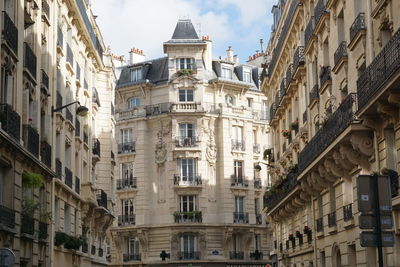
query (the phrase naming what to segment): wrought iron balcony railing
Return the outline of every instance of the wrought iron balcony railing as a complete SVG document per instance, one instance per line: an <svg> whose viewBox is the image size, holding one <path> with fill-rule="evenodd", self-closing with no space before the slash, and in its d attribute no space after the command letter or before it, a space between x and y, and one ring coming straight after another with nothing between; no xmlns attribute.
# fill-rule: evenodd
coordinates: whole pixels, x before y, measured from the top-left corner
<svg viewBox="0 0 400 267"><path fill-rule="evenodd" d="M234 174L232 175L231 176L231 186L232 186L236 187L234 186L248 187L249 183L247 176L241 176Z"/></svg>
<svg viewBox="0 0 400 267"><path fill-rule="evenodd" d="M365 15L366 14L362 12L358 14L358 15L353 23L350 28L350 42L352 42L358 33L363 30L366 30Z"/></svg>
<svg viewBox="0 0 400 267"><path fill-rule="evenodd" d="M75 192L78 194L80 194L80 179L79 177L75 177Z"/></svg>
<svg viewBox="0 0 400 267"><path fill-rule="evenodd" d="M328 225L329 227L333 227L336 226L336 213L335 211L328 214Z"/></svg>
<svg viewBox="0 0 400 267"><path fill-rule="evenodd" d="M347 43L348 42L344 41L340 43L338 48L337 49L334 54L334 65L336 66L342 58L347 58L348 55L347 50Z"/></svg>
<svg viewBox="0 0 400 267"><path fill-rule="evenodd" d="M329 12L326 6L326 0L319 0L317 4L314 9L315 17L316 24L318 24L320 20L325 14L329 13Z"/></svg>
<svg viewBox="0 0 400 267"><path fill-rule="evenodd" d="M304 47L304 46L298 46L294 54L293 61L293 75L302 64L303 66L305 62Z"/></svg>
<svg viewBox="0 0 400 267"><path fill-rule="evenodd" d="M65 167L64 169L65 175L65 184L72 189L73 187L73 180L72 176L73 178L72 172L69 168Z"/></svg>
<svg viewBox="0 0 400 267"><path fill-rule="evenodd" d="M315 21L315 20L314 16L312 16L306 27L305 32L305 46L307 46L309 42L310 42L314 35Z"/></svg>
<svg viewBox="0 0 400 267"><path fill-rule="evenodd" d="M15 212L14 210L4 206L0 205L0 225L13 229L15 226Z"/></svg>
<svg viewBox="0 0 400 267"><path fill-rule="evenodd" d="M135 142L125 142L118 145L118 154L130 153L135 152Z"/></svg>
<svg viewBox="0 0 400 267"><path fill-rule="evenodd" d="M245 142L242 140L232 140L232 150L243 151L245 151Z"/></svg>
<svg viewBox="0 0 400 267"><path fill-rule="evenodd" d="M230 251L230 259L233 260L244 260L244 252L232 251Z"/></svg>
<svg viewBox="0 0 400 267"><path fill-rule="evenodd" d="M356 95L351 93L342 103L338 108L329 118L322 128L321 127L318 131L302 150L299 155L299 159L298 166L300 174L304 170L341 134L354 120Z"/></svg>
<svg viewBox="0 0 400 267"><path fill-rule="evenodd" d="M52 149L51 145L46 142L47 141L42 141L41 144L41 154L40 152L41 157L41 161L49 168L51 168L51 155Z"/></svg>
<svg viewBox="0 0 400 267"><path fill-rule="evenodd" d="M321 68L320 75L320 87L322 88L325 83L326 82L331 80L331 70L330 66L324 66Z"/></svg>
<svg viewBox="0 0 400 267"><path fill-rule="evenodd" d="M128 189L133 188L137 188L137 177L133 177L131 174L129 177L117 180L117 190Z"/></svg>
<svg viewBox="0 0 400 267"><path fill-rule="evenodd" d="M312 89L309 96L310 100L310 102L314 102L312 101L317 100L319 99L319 95L318 90L319 92L319 88L318 84L315 84Z"/></svg>
<svg viewBox="0 0 400 267"><path fill-rule="evenodd" d="M389 41L364 72L357 80L357 89L358 105L359 109L363 108L381 88L385 86L387 82L396 74L397 74L400 68L400 30L398 30Z"/></svg>
<svg viewBox="0 0 400 267"><path fill-rule="evenodd" d="M61 181L62 177L62 163L60 159L58 158L56 158L56 177L60 179Z"/></svg>
<svg viewBox="0 0 400 267"><path fill-rule="evenodd" d="M292 79L293 69L293 64L290 64L287 69L286 72L286 89L288 88L290 83L291 83Z"/></svg>
<svg viewBox="0 0 400 267"><path fill-rule="evenodd" d="M100 139L95 138L93 141L93 145L92 150L93 156L97 156L100 157L100 152L101 144L99 140Z"/></svg>
<svg viewBox="0 0 400 267"><path fill-rule="evenodd" d="M106 210L107 208L107 204L108 200L107 197L107 193L103 190L102 189L98 189L97 192L97 201L98 205L105 208Z"/></svg>
<svg viewBox="0 0 400 267"><path fill-rule="evenodd" d="M128 215L119 215L118 218L118 224L119 226L128 225L135 225L135 214L132 214Z"/></svg>
<svg viewBox="0 0 400 267"><path fill-rule="evenodd" d="M177 253L179 261L180 260L200 260L201 253L198 251L184 252L180 251Z"/></svg>
<svg viewBox="0 0 400 267"><path fill-rule="evenodd" d="M175 212L174 215L174 221L177 223L201 223L202 221L202 212L200 211L191 211L189 212Z"/></svg>
<svg viewBox="0 0 400 267"><path fill-rule="evenodd" d="M262 182L260 178L255 178L254 181L254 188L259 189L263 188L262 187Z"/></svg>
<svg viewBox="0 0 400 267"><path fill-rule="evenodd" d="M37 71L37 58L34 52L28 43L24 42L24 63L23 65L26 69L31 75L34 79L36 79Z"/></svg>
<svg viewBox="0 0 400 267"><path fill-rule="evenodd" d="M286 94L286 78L284 77L281 82L280 84L279 97L279 102L280 104L282 100Z"/></svg>
<svg viewBox="0 0 400 267"><path fill-rule="evenodd" d="M202 185L202 180L201 175L196 174L190 175L183 175L175 174L174 177L174 185L181 186L197 186Z"/></svg>
<svg viewBox="0 0 400 267"><path fill-rule="evenodd" d="M39 134L35 128L30 125L26 124L28 125L24 125L24 137L25 145L29 152L33 154L36 157L40 156L39 155Z"/></svg>
<svg viewBox="0 0 400 267"><path fill-rule="evenodd" d="M35 221L31 216L23 215L21 217L21 234L25 234L32 235L34 234Z"/></svg>
<svg viewBox="0 0 400 267"><path fill-rule="evenodd" d="M352 208L352 204L347 204L349 205L343 206L343 215L344 221L348 221L352 219L353 217Z"/></svg>
<svg viewBox="0 0 400 267"><path fill-rule="evenodd" d="M123 254L123 260L124 262L135 261L141 261L141 254Z"/></svg>
<svg viewBox="0 0 400 267"><path fill-rule="evenodd" d="M196 145L196 137L192 136L188 137L189 136L179 136L176 141L176 146L181 147L195 147Z"/></svg>
<svg viewBox="0 0 400 267"><path fill-rule="evenodd" d="M18 30L13 21L5 11L2 12L3 16L3 31L2 31L4 39L16 55L18 55Z"/></svg>
<svg viewBox="0 0 400 267"><path fill-rule="evenodd" d="M257 250L255 251L250 253L249 257L251 258L249 259L256 260L262 260L263 258L263 253Z"/></svg>
<svg viewBox="0 0 400 267"><path fill-rule="evenodd" d="M267 191L264 197L264 207L270 210L273 208L292 191L298 184L297 177L297 173L298 175L296 168L294 168L281 183L277 184L276 184Z"/></svg>
<svg viewBox="0 0 400 267"><path fill-rule="evenodd" d="M324 228L323 221L323 217L319 218L316 220L317 232L322 232Z"/></svg>
<svg viewBox="0 0 400 267"><path fill-rule="evenodd" d="M307 122L308 119L308 115L307 110L305 110L302 117L303 118L302 122L303 120L303 124Z"/></svg>
<svg viewBox="0 0 400 267"><path fill-rule="evenodd" d="M248 224L249 222L249 213L247 212L233 212L233 222L235 223L239 223Z"/></svg>
<svg viewBox="0 0 400 267"><path fill-rule="evenodd" d="M39 239L44 240L46 240L48 236L48 225L46 223L40 222L39 223Z"/></svg>
<svg viewBox="0 0 400 267"><path fill-rule="evenodd" d="M19 114L15 111L13 109L10 105L6 104L0 104L0 118L1 128L8 134L15 139L19 141L20 139L20 127L21 119Z"/></svg>

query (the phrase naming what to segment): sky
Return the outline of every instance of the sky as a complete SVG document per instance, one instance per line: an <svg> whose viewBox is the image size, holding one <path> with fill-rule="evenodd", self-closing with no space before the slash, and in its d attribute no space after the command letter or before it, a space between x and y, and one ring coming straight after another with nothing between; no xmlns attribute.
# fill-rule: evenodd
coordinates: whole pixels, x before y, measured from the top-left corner
<svg viewBox="0 0 400 267"><path fill-rule="evenodd" d="M191 19L200 36L209 35L213 43L213 58L226 57L226 50L230 45L239 58L240 62L245 62L249 56L255 54L256 50L260 50L260 39L264 39L264 48L268 42L272 22L271 9L276 0L91 0L92 7L94 15L98 16L96 20L102 33L106 46L110 46L113 53L118 56L125 55L125 59L129 59L128 52L131 48L138 48L144 51L147 59L155 58L164 56L163 51L163 43L171 38L178 19Z"/></svg>

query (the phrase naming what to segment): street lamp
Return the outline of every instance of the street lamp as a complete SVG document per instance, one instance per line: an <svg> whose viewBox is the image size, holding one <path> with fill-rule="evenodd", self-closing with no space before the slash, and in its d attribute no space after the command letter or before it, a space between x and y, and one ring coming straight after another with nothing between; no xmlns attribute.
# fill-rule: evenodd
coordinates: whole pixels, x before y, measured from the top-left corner
<svg viewBox="0 0 400 267"><path fill-rule="evenodd" d="M276 167L267 163L261 162L262 161L258 162L258 164L254 166L255 171L260 172L262 168L260 165L261 164L267 165L266 166L271 168L275 168Z"/></svg>
<svg viewBox="0 0 400 267"><path fill-rule="evenodd" d="M52 117L55 111L56 112L57 112L65 108L77 103L79 106L76 110L76 115L81 116L81 117L86 116L89 110L86 106L82 106L79 101L75 101L73 102L57 108L53 108L52 106Z"/></svg>

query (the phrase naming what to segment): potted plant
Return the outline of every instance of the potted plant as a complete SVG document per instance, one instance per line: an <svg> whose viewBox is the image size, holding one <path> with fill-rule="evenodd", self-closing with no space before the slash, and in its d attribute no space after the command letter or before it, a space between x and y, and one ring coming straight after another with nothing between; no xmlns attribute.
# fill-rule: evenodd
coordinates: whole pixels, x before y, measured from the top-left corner
<svg viewBox="0 0 400 267"><path fill-rule="evenodd" d="M281 132L282 134L285 138L289 138L290 136L290 131L286 130L282 130Z"/></svg>
<svg viewBox="0 0 400 267"><path fill-rule="evenodd" d="M295 239L293 235L294 234L289 234L289 240L294 240Z"/></svg>
<svg viewBox="0 0 400 267"><path fill-rule="evenodd" d="M182 69L178 71L178 76L188 76L193 74L193 70L191 69Z"/></svg>
<svg viewBox="0 0 400 267"><path fill-rule="evenodd" d="M297 117L291 124L290 127L291 125L291 130L297 131L299 126L299 121Z"/></svg>
<svg viewBox="0 0 400 267"><path fill-rule="evenodd" d="M42 184L42 175L35 173L24 171L22 174L22 185L23 187L32 188L37 188L41 186Z"/></svg>
<svg viewBox="0 0 400 267"><path fill-rule="evenodd" d="M69 235L63 232L55 232L54 243L55 246L59 246L65 244L69 238Z"/></svg>
<svg viewBox="0 0 400 267"><path fill-rule="evenodd" d="M296 231L296 237L300 238L301 236L302 238L302 233L301 235L300 231Z"/></svg>
<svg viewBox="0 0 400 267"><path fill-rule="evenodd" d="M304 226L304 233L307 234L311 232L311 231L308 226Z"/></svg>

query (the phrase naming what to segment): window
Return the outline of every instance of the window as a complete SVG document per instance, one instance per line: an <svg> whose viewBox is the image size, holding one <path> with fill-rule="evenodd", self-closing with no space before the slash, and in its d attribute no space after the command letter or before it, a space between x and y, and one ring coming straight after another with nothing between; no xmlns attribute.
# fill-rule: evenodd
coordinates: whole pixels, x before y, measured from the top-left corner
<svg viewBox="0 0 400 267"><path fill-rule="evenodd" d="M243 213L244 211L244 197L240 196L235 196L235 212L239 213Z"/></svg>
<svg viewBox="0 0 400 267"><path fill-rule="evenodd" d="M225 101L228 106L230 106L234 105L234 98L230 95L226 95L225 97Z"/></svg>
<svg viewBox="0 0 400 267"><path fill-rule="evenodd" d="M194 100L194 93L192 89L180 89L179 92L179 102L193 102Z"/></svg>
<svg viewBox="0 0 400 267"><path fill-rule="evenodd" d="M232 134L233 140L241 141L243 140L242 135L243 131L243 127L239 126L233 126L232 128L233 132Z"/></svg>
<svg viewBox="0 0 400 267"><path fill-rule="evenodd" d="M233 234L232 239L232 246L233 252L240 252L240 236L236 234Z"/></svg>
<svg viewBox="0 0 400 267"><path fill-rule="evenodd" d="M232 69L226 67L222 67L221 76L222 78L231 79L232 79Z"/></svg>
<svg viewBox="0 0 400 267"><path fill-rule="evenodd" d="M55 196L54 209L55 212L54 217L55 226L55 231L58 231L60 226L60 202L58 198L56 197Z"/></svg>
<svg viewBox="0 0 400 267"><path fill-rule="evenodd" d="M136 107L139 107L141 103L141 99L137 97L133 97L135 98L130 98L128 101L128 109L132 109Z"/></svg>
<svg viewBox="0 0 400 267"><path fill-rule="evenodd" d="M66 203L64 205L64 232L68 234L72 233L71 232L71 210L70 206Z"/></svg>
<svg viewBox="0 0 400 267"><path fill-rule="evenodd" d="M241 161L234 161L234 173L235 177L237 177L242 178L243 176L243 162Z"/></svg>
<svg viewBox="0 0 400 267"><path fill-rule="evenodd" d="M252 108L253 104L253 98L247 98L247 104L249 108Z"/></svg>
<svg viewBox="0 0 400 267"><path fill-rule="evenodd" d="M142 69L140 68L134 68L136 69L131 69L131 81L134 82L142 80Z"/></svg>
<svg viewBox="0 0 400 267"><path fill-rule="evenodd" d="M14 84L13 77L10 71L5 67L1 67L1 84L0 89L1 87L0 96L0 103L6 103L12 105L13 101L13 82Z"/></svg>
<svg viewBox="0 0 400 267"><path fill-rule="evenodd" d="M255 250L261 252L261 235L259 234L255 234L254 237L254 246Z"/></svg>
<svg viewBox="0 0 400 267"><path fill-rule="evenodd" d="M134 200L132 199L123 199L125 200L121 200L121 204L122 208L121 215L125 216L129 216L134 214Z"/></svg>
<svg viewBox="0 0 400 267"><path fill-rule="evenodd" d="M181 69L194 69L194 60L191 58L180 58L178 59L177 60L177 69L183 70Z"/></svg>
<svg viewBox="0 0 400 267"><path fill-rule="evenodd" d="M249 83L251 83L251 72L249 71L244 71L243 76L243 81Z"/></svg>
<svg viewBox="0 0 400 267"><path fill-rule="evenodd" d="M133 136L133 129L131 128L127 129L122 129L121 132L121 140L123 144L132 142Z"/></svg>
<svg viewBox="0 0 400 267"><path fill-rule="evenodd" d="M127 239L127 253L129 256L129 260L133 260L138 259L139 251L139 242L138 238L131 238Z"/></svg>
<svg viewBox="0 0 400 267"><path fill-rule="evenodd" d="M195 159L191 158L187 159L179 159L178 162L180 174L181 181L194 181L197 171L197 163Z"/></svg>
<svg viewBox="0 0 400 267"><path fill-rule="evenodd" d="M194 234L189 233L187 234L183 234L180 239L180 244L181 252L180 259L197 259L199 258L196 252L197 252L198 248L197 247L197 236Z"/></svg>
<svg viewBox="0 0 400 267"><path fill-rule="evenodd" d="M255 203L255 214L260 214L259 205L259 198L255 198L254 205Z"/></svg>
<svg viewBox="0 0 400 267"><path fill-rule="evenodd" d="M180 212L187 212L196 211L196 196L194 195L181 195L180 198Z"/></svg>
<svg viewBox="0 0 400 267"><path fill-rule="evenodd" d="M133 168L133 164L132 162L130 163L121 163L120 166L121 179L124 180L128 180L133 178L133 174L134 170Z"/></svg>
<svg viewBox="0 0 400 267"><path fill-rule="evenodd" d="M190 146L194 144L194 125L192 124L186 123L182 123L184 124L179 124L179 145L182 146Z"/></svg>

